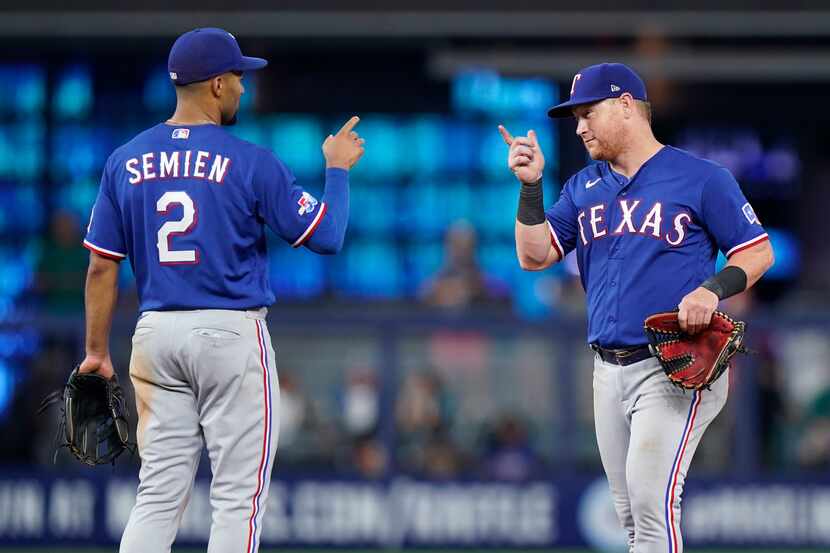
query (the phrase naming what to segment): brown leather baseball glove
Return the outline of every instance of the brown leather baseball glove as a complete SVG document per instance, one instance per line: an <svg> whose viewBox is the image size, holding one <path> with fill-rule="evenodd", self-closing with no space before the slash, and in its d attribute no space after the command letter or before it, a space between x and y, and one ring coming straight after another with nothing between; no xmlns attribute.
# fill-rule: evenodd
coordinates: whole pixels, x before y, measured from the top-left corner
<svg viewBox="0 0 830 553"><path fill-rule="evenodd" d="M697 390L710 387L723 373L728 368L731 357L739 352L746 353L742 345L745 329L745 322L735 321L723 312L714 311L710 326L694 335L687 334L680 329L678 318L678 311L653 314L648 317L644 324L645 333L649 341L652 354L658 358L666 374L672 383L684 389Z"/></svg>

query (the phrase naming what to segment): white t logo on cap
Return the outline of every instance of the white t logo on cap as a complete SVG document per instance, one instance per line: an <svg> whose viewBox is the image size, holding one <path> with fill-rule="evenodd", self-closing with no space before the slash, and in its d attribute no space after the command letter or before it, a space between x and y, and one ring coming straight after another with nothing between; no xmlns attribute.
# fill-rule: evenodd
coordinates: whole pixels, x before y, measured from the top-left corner
<svg viewBox="0 0 830 553"><path fill-rule="evenodd" d="M577 73L574 77L572 84L571 90L570 93L572 97L574 94L576 82L581 78L581 74Z"/></svg>

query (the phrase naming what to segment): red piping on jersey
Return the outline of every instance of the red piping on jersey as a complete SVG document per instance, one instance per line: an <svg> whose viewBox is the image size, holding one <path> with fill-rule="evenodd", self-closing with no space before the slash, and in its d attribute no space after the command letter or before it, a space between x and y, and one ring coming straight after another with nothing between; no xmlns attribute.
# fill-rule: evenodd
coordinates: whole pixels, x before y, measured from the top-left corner
<svg viewBox="0 0 830 553"><path fill-rule="evenodd" d="M754 246L766 240L769 240L768 234L765 233L757 237L738 247L732 251L727 253L727 259L731 258L731 256L741 251L745 250Z"/></svg>
<svg viewBox="0 0 830 553"><path fill-rule="evenodd" d="M294 244L291 246L295 248L302 246L311 237L318 227L324 216L327 210L327 206L324 201L321 205L319 213L306 230Z"/></svg>
<svg viewBox="0 0 830 553"><path fill-rule="evenodd" d="M104 251L85 241L84 240L83 246L87 249L100 256L105 258L117 261L122 261L127 255L120 256L108 253Z"/></svg>
<svg viewBox="0 0 830 553"><path fill-rule="evenodd" d="M558 238L556 235L555 231L549 221L546 221L548 225L551 235L551 243L556 252L558 253L560 260L564 260L564 256L558 244Z"/></svg>

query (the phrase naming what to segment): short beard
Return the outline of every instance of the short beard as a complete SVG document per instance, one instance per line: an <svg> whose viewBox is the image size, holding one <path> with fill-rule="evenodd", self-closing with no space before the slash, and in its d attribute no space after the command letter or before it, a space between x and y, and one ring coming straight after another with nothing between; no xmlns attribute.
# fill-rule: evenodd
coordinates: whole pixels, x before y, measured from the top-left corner
<svg viewBox="0 0 830 553"><path fill-rule="evenodd" d="M606 154L607 150L603 145L599 145L599 148L593 150L593 151L586 148L587 153L592 160L597 161L607 161L607 156Z"/></svg>
<svg viewBox="0 0 830 553"><path fill-rule="evenodd" d="M611 141L602 143L596 157L590 156L596 161L605 161L612 162L617 158L624 149L627 139L625 135L622 136L619 135L613 136Z"/></svg>
<svg viewBox="0 0 830 553"><path fill-rule="evenodd" d="M228 116L221 114L221 126L234 126L237 122L237 118L238 112L234 112L232 115Z"/></svg>

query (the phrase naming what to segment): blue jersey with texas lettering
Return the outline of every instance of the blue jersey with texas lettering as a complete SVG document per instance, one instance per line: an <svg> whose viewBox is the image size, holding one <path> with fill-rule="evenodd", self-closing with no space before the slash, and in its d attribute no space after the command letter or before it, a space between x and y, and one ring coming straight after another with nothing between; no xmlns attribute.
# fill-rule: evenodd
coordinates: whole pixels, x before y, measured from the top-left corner
<svg viewBox="0 0 830 553"><path fill-rule="evenodd" d="M562 256L575 248L583 287L586 291L588 312L588 342L607 347L631 346L647 343L642 324L649 314L676 309L681 299L714 273L718 249L728 257L767 239L767 235L731 173L723 167L676 148L665 146L649 159L630 180L615 172L606 161L592 164L571 177L563 187L559 201L546 212L553 246Z"/></svg>
<svg viewBox="0 0 830 553"><path fill-rule="evenodd" d="M275 299L268 282L265 225L297 248L310 238L326 213L326 206L296 185L290 170L270 151L235 137L217 125L176 126L160 124L143 132L111 154L106 164L84 243L94 253L117 260L128 257L136 278L141 310L244 309L270 305ZM327 178L348 179L344 170L328 170Z"/></svg>

